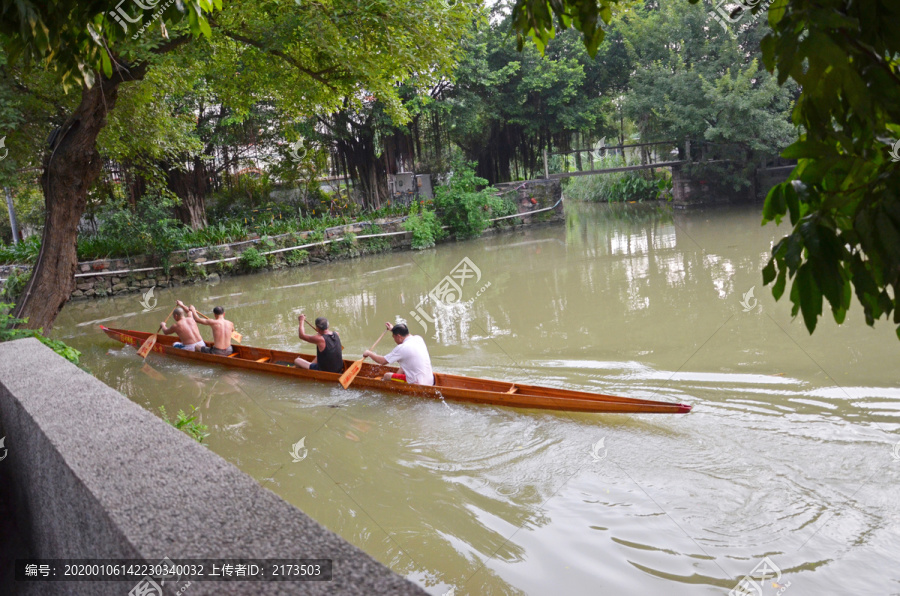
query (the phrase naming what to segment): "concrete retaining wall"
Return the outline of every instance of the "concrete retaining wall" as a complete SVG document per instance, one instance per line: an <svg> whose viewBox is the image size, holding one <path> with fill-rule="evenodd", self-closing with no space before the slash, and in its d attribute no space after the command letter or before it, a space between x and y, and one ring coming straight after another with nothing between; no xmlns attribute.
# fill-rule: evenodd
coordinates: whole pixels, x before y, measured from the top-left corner
<svg viewBox="0 0 900 596"><path fill-rule="evenodd" d="M683 167L677 166L672 168L673 178L673 202L676 207L708 206L721 204L758 202L764 199L768 192L773 186L786 180L795 166L791 165L769 168L758 168L755 173L752 185L736 192L728 182L711 173L702 177L688 175Z"/></svg>
<svg viewBox="0 0 900 596"><path fill-rule="evenodd" d="M796 165L785 165L771 168L757 170L756 178L757 184L757 194L759 199L764 199L772 187L787 180Z"/></svg>
<svg viewBox="0 0 900 596"><path fill-rule="evenodd" d="M412 234L403 230L405 217L359 222L324 230L325 243L304 248L308 255L297 259L297 251L282 250L315 241L309 231L270 236L267 242L259 238L211 247L195 248L173 252L169 258L170 265L168 273L153 256L144 255L128 258L104 259L78 263L76 274L76 287L69 299L99 298L121 294L147 292L150 288L218 281L221 276L244 273L237 259L246 249L255 248L261 253L267 253L268 268L274 269L335 259L352 258L376 252L410 249ZM496 185L504 197L516 202L519 215L502 218L484 233L493 233L514 227L564 219L560 180L533 180ZM0 265L0 280L5 280L13 269L28 270L28 266ZM326 242L341 239L349 234L361 237L348 244ZM379 238L365 238L373 234L385 234Z"/></svg>
<svg viewBox="0 0 900 596"><path fill-rule="evenodd" d="M673 205L680 208L750 202L755 201L756 197L754 189L750 187L735 191L726 180L719 179L719 177L710 173L702 177L689 176L684 168L680 166L672 166Z"/></svg>
<svg viewBox="0 0 900 596"><path fill-rule="evenodd" d="M185 592L190 596L210 594L287 594L422 595L426 593L325 528L220 457L32 339L0 343L0 437L5 436L6 457L0 463L0 491L5 492L31 557L143 559L154 564L163 559L251 558L256 559L333 558L333 582L193 582ZM136 582L43 582L16 584L17 594L127 595Z"/></svg>

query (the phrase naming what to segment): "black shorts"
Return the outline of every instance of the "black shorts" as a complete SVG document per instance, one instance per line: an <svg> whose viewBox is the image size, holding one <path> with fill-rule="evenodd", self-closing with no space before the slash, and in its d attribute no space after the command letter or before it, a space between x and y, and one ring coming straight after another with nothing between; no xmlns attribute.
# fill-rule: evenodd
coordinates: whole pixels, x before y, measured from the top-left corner
<svg viewBox="0 0 900 596"><path fill-rule="evenodd" d="M199 352L210 354L222 356L227 356L233 353L233 349L230 345L227 350L224 350L213 347L204 346L200 348Z"/></svg>
<svg viewBox="0 0 900 596"><path fill-rule="evenodd" d="M320 367L318 363L311 363L310 366L309 370L325 372L332 372L335 374L341 374L345 371L342 370L338 371L330 371L324 370Z"/></svg>

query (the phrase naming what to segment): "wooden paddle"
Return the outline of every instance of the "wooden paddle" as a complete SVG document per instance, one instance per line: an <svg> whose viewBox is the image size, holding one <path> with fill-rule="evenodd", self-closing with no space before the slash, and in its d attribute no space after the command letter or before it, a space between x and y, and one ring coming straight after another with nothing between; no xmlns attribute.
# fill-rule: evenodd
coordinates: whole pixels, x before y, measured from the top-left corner
<svg viewBox="0 0 900 596"><path fill-rule="evenodd" d="M242 335L235 330L233 330L231 334L231 338L237 343L241 343L242 339ZM211 319L208 316L198 311L196 313L206 319Z"/></svg>
<svg viewBox="0 0 900 596"><path fill-rule="evenodd" d="M138 355L145 359L154 346L157 340L157 332L149 337L145 341L141 346L138 351ZM169 314L164 321L164 325L166 324L173 313L175 308L178 307L173 307Z"/></svg>
<svg viewBox="0 0 900 596"><path fill-rule="evenodd" d="M352 363L350 367L343 373L339 379L339 382L345 390L346 390L358 374L366 357L364 356L363 358ZM387 328L369 350L372 351L378 344L387 332Z"/></svg>

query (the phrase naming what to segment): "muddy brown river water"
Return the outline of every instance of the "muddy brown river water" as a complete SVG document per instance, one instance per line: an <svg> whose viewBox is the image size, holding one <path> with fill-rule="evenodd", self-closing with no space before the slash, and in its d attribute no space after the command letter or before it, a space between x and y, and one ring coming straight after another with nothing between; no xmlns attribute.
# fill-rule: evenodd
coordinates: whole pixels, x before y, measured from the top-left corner
<svg viewBox="0 0 900 596"><path fill-rule="evenodd" d="M760 281L770 245L784 231L760 224L760 207L668 213L646 208L569 204L565 223L413 251L224 279L216 284L157 290L158 308L145 314L136 295L67 305L53 333L84 352L83 362L97 377L151 411L199 408L209 448L338 534L435 595L469 595L726 594L764 561L770 567L766 581L744 582L749 594L900 594L900 374L900 344L890 323L867 327L857 307L840 327L827 317L810 337L785 298L777 304ZM151 353L152 376L144 373L133 348L117 344L98 331L99 325L152 331L177 297L207 312L222 304L248 345L310 351L297 337L297 314L327 315L344 340L348 357L356 357L380 335L384 322L406 317L412 331L426 338L436 371L694 404L689 415L569 414L428 401L182 362ZM427 330L409 314L466 257L481 275L467 280L456 305L422 304ZM304 438L300 462L290 452Z"/></svg>

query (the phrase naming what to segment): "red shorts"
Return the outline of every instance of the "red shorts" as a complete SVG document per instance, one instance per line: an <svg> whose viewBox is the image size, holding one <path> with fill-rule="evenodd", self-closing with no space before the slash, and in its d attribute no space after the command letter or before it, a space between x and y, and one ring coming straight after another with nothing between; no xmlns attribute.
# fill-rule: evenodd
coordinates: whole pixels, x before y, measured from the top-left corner
<svg viewBox="0 0 900 596"><path fill-rule="evenodd" d="M407 382L405 374L393 373L391 373L391 375L390 380L393 381L406 383Z"/></svg>

